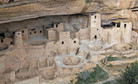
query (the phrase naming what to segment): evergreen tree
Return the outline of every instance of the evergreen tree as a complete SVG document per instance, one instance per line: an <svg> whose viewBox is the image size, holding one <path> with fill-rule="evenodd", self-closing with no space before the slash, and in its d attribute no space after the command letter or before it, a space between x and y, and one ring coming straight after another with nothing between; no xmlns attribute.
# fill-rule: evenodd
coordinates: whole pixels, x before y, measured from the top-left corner
<svg viewBox="0 0 138 84"><path fill-rule="evenodd" d="M124 82L125 80L127 84L138 84L138 62L134 62L136 63L132 63L129 67L128 65L125 70L122 74L122 76L124 80Z"/></svg>

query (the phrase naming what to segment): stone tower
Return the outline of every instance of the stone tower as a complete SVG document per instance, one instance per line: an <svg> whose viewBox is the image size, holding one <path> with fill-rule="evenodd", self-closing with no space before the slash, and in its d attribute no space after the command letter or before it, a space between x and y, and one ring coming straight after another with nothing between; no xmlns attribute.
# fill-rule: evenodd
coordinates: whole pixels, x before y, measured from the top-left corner
<svg viewBox="0 0 138 84"><path fill-rule="evenodd" d="M121 21L121 27L123 40L123 43L130 43L131 42L132 28L132 22L128 21Z"/></svg>
<svg viewBox="0 0 138 84"><path fill-rule="evenodd" d="M18 48L21 48L23 45L22 33L20 32L16 32L14 38L14 46Z"/></svg>
<svg viewBox="0 0 138 84"><path fill-rule="evenodd" d="M101 17L100 13L96 13L98 14L90 14L90 18L89 16L90 22L90 27L93 28L100 28L101 26Z"/></svg>
<svg viewBox="0 0 138 84"><path fill-rule="evenodd" d="M99 30L101 30L101 17L100 13L94 14L90 13L89 16L89 25L90 37L90 41L94 41L92 40L97 39L100 32Z"/></svg>

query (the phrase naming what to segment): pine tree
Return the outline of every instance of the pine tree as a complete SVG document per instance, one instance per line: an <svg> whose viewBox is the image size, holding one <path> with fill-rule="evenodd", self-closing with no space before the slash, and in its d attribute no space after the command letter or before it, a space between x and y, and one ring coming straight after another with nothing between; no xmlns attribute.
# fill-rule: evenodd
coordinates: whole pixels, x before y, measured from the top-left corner
<svg viewBox="0 0 138 84"><path fill-rule="evenodd" d="M138 84L138 62L134 62L136 63L132 63L129 67L128 65L125 70L122 74L122 76L124 80L124 82L125 80L127 84Z"/></svg>

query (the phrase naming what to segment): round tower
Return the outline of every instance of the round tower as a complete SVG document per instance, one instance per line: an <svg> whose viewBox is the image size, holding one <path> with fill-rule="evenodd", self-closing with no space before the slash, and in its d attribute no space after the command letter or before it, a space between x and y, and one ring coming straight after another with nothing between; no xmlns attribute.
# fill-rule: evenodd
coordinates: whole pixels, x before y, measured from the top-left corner
<svg viewBox="0 0 138 84"><path fill-rule="evenodd" d="M22 33L20 32L16 32L14 36L14 46L18 48L21 48L23 45Z"/></svg>

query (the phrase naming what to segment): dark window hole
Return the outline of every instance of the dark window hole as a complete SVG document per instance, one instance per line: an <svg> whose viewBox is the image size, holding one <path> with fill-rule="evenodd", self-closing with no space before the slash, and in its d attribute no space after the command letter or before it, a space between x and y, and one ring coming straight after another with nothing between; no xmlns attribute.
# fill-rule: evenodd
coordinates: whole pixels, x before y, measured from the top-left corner
<svg viewBox="0 0 138 84"><path fill-rule="evenodd" d="M10 42L11 46L13 43L14 42Z"/></svg>
<svg viewBox="0 0 138 84"><path fill-rule="evenodd" d="M24 31L21 32L24 33Z"/></svg>
<svg viewBox="0 0 138 84"><path fill-rule="evenodd" d="M126 26L128 25L124 24L124 28L126 28Z"/></svg>
<svg viewBox="0 0 138 84"><path fill-rule="evenodd" d="M117 23L117 27L120 27L120 23Z"/></svg>
<svg viewBox="0 0 138 84"><path fill-rule="evenodd" d="M14 0L9 0L9 4L11 2L14 2Z"/></svg>
<svg viewBox="0 0 138 84"><path fill-rule="evenodd" d="M94 39L97 39L97 35L96 36L95 34Z"/></svg>
<svg viewBox="0 0 138 84"><path fill-rule="evenodd" d="M96 20L96 15L95 18Z"/></svg>
<svg viewBox="0 0 138 84"><path fill-rule="evenodd" d="M3 39L1 39L1 43L3 43Z"/></svg>
<svg viewBox="0 0 138 84"><path fill-rule="evenodd" d="M64 41L62 41L62 44L64 44Z"/></svg>

